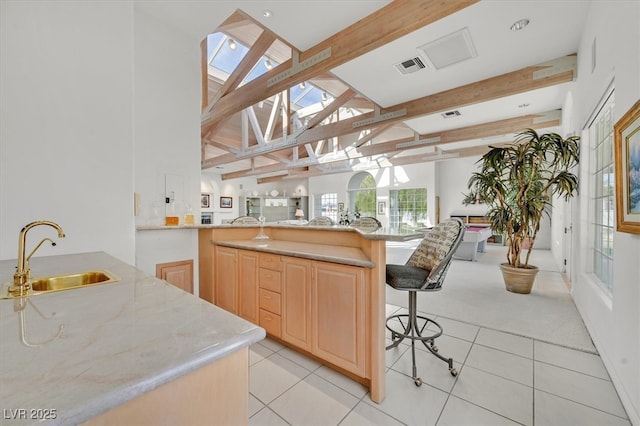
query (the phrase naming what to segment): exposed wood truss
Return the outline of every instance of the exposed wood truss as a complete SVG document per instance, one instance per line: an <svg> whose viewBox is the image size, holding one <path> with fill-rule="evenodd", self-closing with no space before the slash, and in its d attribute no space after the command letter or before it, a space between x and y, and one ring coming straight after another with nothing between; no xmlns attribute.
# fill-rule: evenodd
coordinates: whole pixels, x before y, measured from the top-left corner
<svg viewBox="0 0 640 426"><path fill-rule="evenodd" d="M386 6L304 52L296 51L268 30L259 27L242 13L236 13L219 28L232 34L234 29L246 35L246 26L252 26L248 51L232 72L224 77L211 75L206 59L207 45L203 42L203 95L201 127L203 169L234 164L233 172L223 173L222 180L259 175L258 183L374 168L396 166L480 154L487 150L487 143L479 142L475 147L461 147L455 143L488 138L501 138L528 128L542 129L560 125L561 112L557 110L511 118L449 130L419 134L405 124L407 120L460 108L568 82L575 80L577 55L569 55L383 108L344 83L330 72L334 68L473 4L479 0L394 0ZM306 82L331 94L331 99L309 106L294 103L291 89ZM273 49L284 62L249 82L243 82L255 66L268 54L273 57Z"/></svg>
<svg viewBox="0 0 640 426"><path fill-rule="evenodd" d="M212 109L211 116L202 122L202 133L206 134L228 116L236 113L262 100L322 73L330 70L368 52L477 2L479 0L396 0L365 18L297 56L297 64L294 58L277 66L271 72L260 77L240 88L231 95L222 96ZM314 57L326 51L330 55L306 68L299 66L306 60ZM275 75L283 75L283 78L272 84L268 82ZM297 65L299 70L295 73Z"/></svg>
<svg viewBox="0 0 640 426"><path fill-rule="evenodd" d="M551 111L544 114L530 115L441 132L424 135L416 135L410 138L406 138L344 150L334 154L329 154L316 158L309 158L295 162L291 162L283 168L283 164L277 164L224 174L222 176L223 180L283 171L282 176L286 175L289 169L300 169L301 167L318 166L326 167L332 163L352 162L358 159L374 156L383 156L387 159L393 158L397 153L418 148L435 147L465 140L500 136L518 131L524 128L534 128L541 129L560 125L560 111ZM393 160L387 165L418 163L424 161L429 161L433 153L422 154ZM352 171L352 166L343 166Z"/></svg>

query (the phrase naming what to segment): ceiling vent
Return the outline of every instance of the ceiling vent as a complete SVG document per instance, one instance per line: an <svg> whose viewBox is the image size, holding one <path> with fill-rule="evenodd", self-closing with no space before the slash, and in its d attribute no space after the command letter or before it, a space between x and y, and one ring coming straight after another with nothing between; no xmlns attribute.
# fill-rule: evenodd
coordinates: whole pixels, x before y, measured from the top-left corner
<svg viewBox="0 0 640 426"><path fill-rule="evenodd" d="M395 65L396 69L403 75L410 74L425 68L426 67L422 59L418 57L416 57L403 61Z"/></svg>
<svg viewBox="0 0 640 426"><path fill-rule="evenodd" d="M431 42L418 47L418 50L424 53L428 65L433 69L438 70L462 61L476 57L477 53L474 46L468 29L465 28Z"/></svg>
<svg viewBox="0 0 640 426"><path fill-rule="evenodd" d="M441 114L443 118L447 119L448 118L457 117L455 116L460 116L461 114L459 110L451 110L453 111L448 111Z"/></svg>

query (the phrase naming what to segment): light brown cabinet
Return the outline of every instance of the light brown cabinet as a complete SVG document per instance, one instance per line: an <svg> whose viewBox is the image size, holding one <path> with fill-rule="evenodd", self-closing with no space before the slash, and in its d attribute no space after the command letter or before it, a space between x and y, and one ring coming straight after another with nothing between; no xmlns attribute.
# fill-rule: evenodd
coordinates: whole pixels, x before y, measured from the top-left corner
<svg viewBox="0 0 640 426"><path fill-rule="evenodd" d="M215 276L216 282L214 292L217 305L263 327L269 334L355 374L366 377L367 318L369 314L367 302L368 297L363 268L288 256L217 246L215 252Z"/></svg>
<svg viewBox="0 0 640 426"><path fill-rule="evenodd" d="M362 376L366 374L365 365L367 336L366 335L367 297L363 269L357 267L314 261L312 265L311 299L312 347L311 352L337 366Z"/></svg>
<svg viewBox="0 0 640 426"><path fill-rule="evenodd" d="M215 277L216 283L214 290L215 304L224 309L254 323L258 323L258 253L253 251L229 248L217 246L215 253Z"/></svg>
<svg viewBox="0 0 640 426"><path fill-rule="evenodd" d="M258 253L253 251L243 250L238 250L238 315L243 318L256 324L258 323L258 305L259 301L258 286Z"/></svg>
<svg viewBox="0 0 640 426"><path fill-rule="evenodd" d="M283 256L282 296L283 298L282 305L282 339L302 349L310 351L312 342L311 337L312 329L310 312L311 304L311 260Z"/></svg>
<svg viewBox="0 0 640 426"><path fill-rule="evenodd" d="M368 313L366 288L363 268L297 258L282 256L283 273L282 278L282 339L337 366L361 376L366 376L366 349L368 340L366 322Z"/></svg>
<svg viewBox="0 0 640 426"><path fill-rule="evenodd" d="M267 253L259 253L259 309L260 307L258 324L266 330L270 335L280 338L282 335L282 307L281 288L282 288L281 277L282 265L281 256Z"/></svg>
<svg viewBox="0 0 640 426"><path fill-rule="evenodd" d="M164 280L185 291L193 294L193 260L182 260L184 261L169 262L156 265L156 277Z"/></svg>
<svg viewBox="0 0 640 426"><path fill-rule="evenodd" d="M257 289L258 323L272 337L280 342L325 362L329 366L349 375L369 387L371 399L381 403L385 394L385 271L385 241L377 238L370 239L358 232L342 228L317 229L308 227L270 226L266 231L270 238L265 252L254 238L257 232L256 227L230 227L221 226L199 230L199 280L200 297L213 303L223 306L217 299L231 293L240 304L247 303L240 292L250 293L254 280L247 274L239 284L239 249L258 253ZM236 252L236 265L226 258Z"/></svg>
<svg viewBox="0 0 640 426"><path fill-rule="evenodd" d="M218 306L234 314L238 314L238 283L237 262L237 255L238 249L216 246L215 253L215 263L214 272L215 276L214 295L214 303Z"/></svg>

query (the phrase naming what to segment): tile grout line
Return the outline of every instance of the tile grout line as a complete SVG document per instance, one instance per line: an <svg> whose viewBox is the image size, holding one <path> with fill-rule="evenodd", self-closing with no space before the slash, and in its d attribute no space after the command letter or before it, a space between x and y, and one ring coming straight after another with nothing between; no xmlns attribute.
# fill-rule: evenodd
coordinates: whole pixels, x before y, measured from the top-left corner
<svg viewBox="0 0 640 426"><path fill-rule="evenodd" d="M508 420L517 424L523 424L515 420L502 414L485 407L461 397L456 395L453 395L453 391L458 381L459 377L456 377L456 381L449 392L447 399L439 416L436 422L436 426L437 425L443 413L445 408L451 397L457 398L481 409L492 413L498 416ZM474 338L471 342L471 346L464 360L461 365L461 370L458 376L460 375L464 368L466 366L470 368L478 368L466 365L466 364L472 349L475 344L485 347L476 341L481 329L484 327L477 325L478 329ZM481 369L477 369L479 370L498 377L505 379L505 378Z"/></svg>
<svg viewBox="0 0 640 426"><path fill-rule="evenodd" d="M430 314L422 311L417 312L426 315L430 315L434 317L439 317L476 327L485 328L485 329L530 339L544 343L560 347L578 351L594 355L600 356L598 352L576 347L574 346L560 344L544 340L536 337L532 337L524 334L517 333L510 331L506 331L498 329L488 326L475 324L468 321L466 321L441 315ZM398 310L399 309L408 309L401 306L398 306ZM389 304L391 306L396 306L398 305L393 305Z"/></svg>

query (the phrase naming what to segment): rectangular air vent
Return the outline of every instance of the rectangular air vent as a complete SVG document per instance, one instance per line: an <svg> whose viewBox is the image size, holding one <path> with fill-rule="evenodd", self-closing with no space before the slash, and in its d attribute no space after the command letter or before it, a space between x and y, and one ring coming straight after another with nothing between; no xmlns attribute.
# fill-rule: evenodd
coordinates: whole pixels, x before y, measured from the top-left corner
<svg viewBox="0 0 640 426"><path fill-rule="evenodd" d="M404 75L416 72L426 67L420 57L415 57L410 59L403 61L395 65L396 69L402 74Z"/></svg>
<svg viewBox="0 0 640 426"><path fill-rule="evenodd" d="M431 42L418 47L418 50L422 52L425 56L427 64L433 69L438 70L462 61L476 57L477 55L469 30L466 27L462 29Z"/></svg>
<svg viewBox="0 0 640 426"><path fill-rule="evenodd" d="M441 114L443 118L450 118L458 116L462 115L461 114L459 110L451 110L453 111L448 111Z"/></svg>

